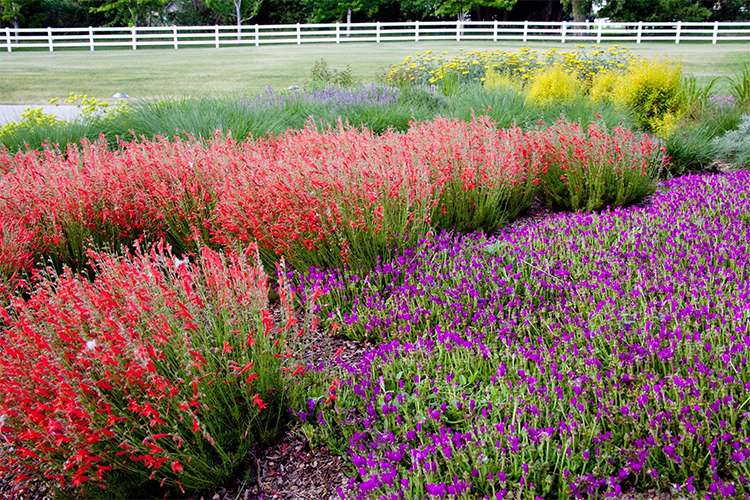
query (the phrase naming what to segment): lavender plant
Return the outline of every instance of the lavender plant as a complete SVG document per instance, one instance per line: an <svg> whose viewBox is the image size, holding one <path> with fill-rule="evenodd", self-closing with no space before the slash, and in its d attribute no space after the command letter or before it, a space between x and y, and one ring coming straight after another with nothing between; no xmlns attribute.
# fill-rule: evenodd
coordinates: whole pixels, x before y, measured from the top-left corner
<svg viewBox="0 0 750 500"><path fill-rule="evenodd" d="M370 83L351 88L329 85L318 88L304 89L293 87L283 92L275 91L272 87L268 87L265 92L259 94L249 101L244 101L244 105L254 109L263 109L273 107L279 107L292 106L296 104L314 104L345 107L359 105L388 105L395 104L399 97L399 88Z"/></svg>
<svg viewBox="0 0 750 500"><path fill-rule="evenodd" d="M346 496L427 497L585 497L656 491L677 495L741 496L750 494L750 194L750 171L725 175L684 177L664 183L648 205L597 213L561 214L512 226L493 237L442 235L359 278L338 271L311 274L305 287L315 293L330 324L352 338L370 337L384 342L355 364L339 364L344 373L333 404L313 399L300 417L318 420L317 435L348 456L354 467Z"/></svg>

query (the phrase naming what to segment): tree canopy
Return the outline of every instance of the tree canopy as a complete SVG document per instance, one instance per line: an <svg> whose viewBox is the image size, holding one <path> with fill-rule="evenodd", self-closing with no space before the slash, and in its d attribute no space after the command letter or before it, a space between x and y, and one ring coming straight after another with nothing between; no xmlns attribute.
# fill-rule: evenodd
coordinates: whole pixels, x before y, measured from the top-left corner
<svg viewBox="0 0 750 500"><path fill-rule="evenodd" d="M228 0L0 0L0 23L4 26L39 27L54 26L200 24L233 24L238 22L279 23L344 21L349 13L353 21L380 21L450 19L469 14L472 19L522 19L540 10L529 9L529 2L514 0ZM619 21L671 21L750 20L750 0L549 0L541 3L548 5L547 12L563 9L568 19L583 20L597 15Z"/></svg>

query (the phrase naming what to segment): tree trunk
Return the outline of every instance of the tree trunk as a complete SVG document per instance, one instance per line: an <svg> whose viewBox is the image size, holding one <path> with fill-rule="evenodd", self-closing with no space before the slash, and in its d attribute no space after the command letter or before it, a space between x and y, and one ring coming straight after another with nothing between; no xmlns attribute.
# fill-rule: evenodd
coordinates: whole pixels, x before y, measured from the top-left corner
<svg viewBox="0 0 750 500"><path fill-rule="evenodd" d="M584 22L586 19L588 13L586 8L587 0L571 0L571 8L573 16L575 22Z"/></svg>
<svg viewBox="0 0 750 500"><path fill-rule="evenodd" d="M235 11L236 21L237 35L237 39L240 40L241 38L241 22L242 24L241 12L242 0L234 0Z"/></svg>
<svg viewBox="0 0 750 500"><path fill-rule="evenodd" d="M549 22L552 18L553 2L553 0L547 0L547 2L545 10L544 20L545 22Z"/></svg>

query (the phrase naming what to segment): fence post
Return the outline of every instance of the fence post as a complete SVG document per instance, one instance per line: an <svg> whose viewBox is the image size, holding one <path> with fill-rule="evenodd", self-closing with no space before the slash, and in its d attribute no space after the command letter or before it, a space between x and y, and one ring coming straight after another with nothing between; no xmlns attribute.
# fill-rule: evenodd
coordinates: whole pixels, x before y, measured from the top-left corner
<svg viewBox="0 0 750 500"><path fill-rule="evenodd" d="M718 21L714 21L713 31L712 38L712 44L716 45L718 41L719 27L719 23Z"/></svg>
<svg viewBox="0 0 750 500"><path fill-rule="evenodd" d="M297 23L296 28L297 45L301 45L301 27L300 23Z"/></svg>
<svg viewBox="0 0 750 500"><path fill-rule="evenodd" d="M598 23L597 24L597 28L596 43L599 44L601 43L602 35L602 24L604 24L600 22Z"/></svg>
<svg viewBox="0 0 750 500"><path fill-rule="evenodd" d="M219 29L218 25L215 25L214 28L215 48L220 48Z"/></svg>
<svg viewBox="0 0 750 500"><path fill-rule="evenodd" d="M132 50L136 50L137 48L137 41L136 28L135 26L131 28L132 44Z"/></svg>
<svg viewBox="0 0 750 500"><path fill-rule="evenodd" d="M95 50L94 40L93 27L89 26L88 30L89 42L89 47L92 52Z"/></svg>
<svg viewBox="0 0 750 500"><path fill-rule="evenodd" d="M257 24L256 23L254 27L255 29L255 45L257 48L260 44L259 31L259 25Z"/></svg>
<svg viewBox="0 0 750 500"><path fill-rule="evenodd" d="M497 42L498 40L498 21L496 20L494 20L493 25L493 42Z"/></svg>
<svg viewBox="0 0 750 500"><path fill-rule="evenodd" d="M53 40L51 28L48 27L47 30L48 40L48 44L49 52L53 52L54 50Z"/></svg>
<svg viewBox="0 0 750 500"><path fill-rule="evenodd" d="M12 41L10 32L10 28L6 27L5 30L7 46L7 50L10 54L12 51Z"/></svg>
<svg viewBox="0 0 750 500"><path fill-rule="evenodd" d="M376 43L380 43L381 41L380 25L380 21L377 21L376 24Z"/></svg>
<svg viewBox="0 0 750 500"><path fill-rule="evenodd" d="M415 42L419 42L419 29L420 23L417 19L417 21L415 21Z"/></svg>
<svg viewBox="0 0 750 500"><path fill-rule="evenodd" d="M339 44L340 42L340 24L338 20L336 23L336 43Z"/></svg>
<svg viewBox="0 0 750 500"><path fill-rule="evenodd" d="M565 44L566 42L566 38L567 22L565 21L563 21L561 25L561 43Z"/></svg>
<svg viewBox="0 0 750 500"><path fill-rule="evenodd" d="M528 20L525 20L524 22L523 35L522 39L523 43L527 43L528 39L528 24L529 26Z"/></svg>
<svg viewBox="0 0 750 500"><path fill-rule="evenodd" d="M457 19L456 24L456 41L460 41L461 37L461 31L460 33L461 25L461 20Z"/></svg>
<svg viewBox="0 0 750 500"><path fill-rule="evenodd" d="M680 39L682 26L682 21L678 21L677 24L675 38L675 43L678 44L680 43Z"/></svg>
<svg viewBox="0 0 750 500"><path fill-rule="evenodd" d="M179 45L178 44L178 40L177 27L175 26L173 26L173 45L175 50L177 50Z"/></svg>
<svg viewBox="0 0 750 500"><path fill-rule="evenodd" d="M639 20L637 28L637 37L636 42L637 44L641 44L642 38L643 22Z"/></svg>

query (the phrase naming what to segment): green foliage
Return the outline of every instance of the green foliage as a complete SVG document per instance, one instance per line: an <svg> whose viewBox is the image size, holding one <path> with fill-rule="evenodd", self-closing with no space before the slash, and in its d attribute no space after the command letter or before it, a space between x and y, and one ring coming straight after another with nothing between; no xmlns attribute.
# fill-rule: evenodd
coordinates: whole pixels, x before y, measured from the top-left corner
<svg viewBox="0 0 750 500"><path fill-rule="evenodd" d="M12 24L19 23L21 15L23 4L22 0L0 0L0 19L3 23Z"/></svg>
<svg viewBox="0 0 750 500"><path fill-rule="evenodd" d="M343 69L331 68L324 59L320 59L313 64L310 71L311 85L314 88L323 88L329 86L334 86L347 88L352 86L356 83L350 66L347 66Z"/></svg>
<svg viewBox="0 0 750 500"><path fill-rule="evenodd" d="M554 102L541 105L527 103L522 93L510 88L493 90L477 85L471 85L448 97L420 87L407 87L402 90L397 102L385 105L367 104L353 104L345 106L290 100L278 105L258 105L240 98L178 98L132 102L124 112L97 114L62 123L35 123L33 127L17 128L2 135L0 143L12 151L39 147L46 143L62 145L77 142L84 138L97 139L101 133L114 147L118 138L165 136L193 136L199 139L209 139L217 132L232 134L234 138L257 137L268 133L277 134L289 129L302 129L309 120L321 126L335 126L339 119L356 127L366 127L379 134L389 129L403 131L407 129L410 121L421 121L440 116L469 120L475 115L489 116L501 127L513 126L536 127L540 122L550 124L562 117L585 125L595 121L603 121L608 127L633 125L629 113L608 103L593 103L585 97L579 97L569 102Z"/></svg>
<svg viewBox="0 0 750 500"><path fill-rule="evenodd" d="M615 86L613 92L613 101L617 104L632 110L639 126L647 130L654 131L663 137L668 137L674 129L675 123L684 106L681 76L681 66L650 60L647 64L633 64Z"/></svg>
<svg viewBox="0 0 750 500"><path fill-rule="evenodd" d="M706 108L719 80L715 78L710 79L705 85L700 85L694 75L684 76L681 84L682 100L687 112L693 114L698 113Z"/></svg>
<svg viewBox="0 0 750 500"><path fill-rule="evenodd" d="M217 17L225 23L231 23L239 25L255 17L258 13L262 4L262 0L203 0L207 8L216 14Z"/></svg>
<svg viewBox="0 0 750 500"><path fill-rule="evenodd" d="M555 65L547 69L534 75L529 84L526 97L528 102L544 105L553 103L568 102L574 100L582 86L581 82L573 75L567 72L559 65Z"/></svg>
<svg viewBox="0 0 750 500"><path fill-rule="evenodd" d="M526 128L534 128L544 124L551 124L563 117L571 121L585 125L598 121L604 123L609 127L621 126L628 127L633 126L633 121L628 111L620 109L608 103L593 103L587 98L580 96L568 102L552 102L544 104L538 104L527 102L522 92L509 88L490 90L477 85L464 87L460 93L447 101L443 113L447 116L468 120L474 115L490 116L501 128L516 125Z"/></svg>
<svg viewBox="0 0 750 500"><path fill-rule="evenodd" d="M618 21L632 22L639 21L705 21L711 17L713 7L718 2L697 0L609 0L604 6L599 15L610 17Z"/></svg>
<svg viewBox="0 0 750 500"><path fill-rule="evenodd" d="M735 107L722 107L714 108L708 107L698 116L692 119L682 121L671 136L666 139L667 153L671 159L669 173L673 175L679 175L691 171L699 171L707 169L719 155L718 145L714 140L739 126L741 119L741 108Z"/></svg>
<svg viewBox="0 0 750 500"><path fill-rule="evenodd" d="M743 115L740 123L738 127L713 140L712 145L715 149L717 159L727 163L737 168L750 168L750 115Z"/></svg>
<svg viewBox="0 0 750 500"><path fill-rule="evenodd" d="M441 0L436 3L435 13L440 16L461 16L475 9L482 7L494 8L500 10L509 10L513 8L518 0Z"/></svg>
<svg viewBox="0 0 750 500"><path fill-rule="evenodd" d="M731 94L739 103L744 104L750 103L750 65L746 64L739 73L730 78L729 87Z"/></svg>
<svg viewBox="0 0 750 500"><path fill-rule="evenodd" d="M129 26L144 25L148 25L159 21L162 17L168 0L81 0L81 4L87 7L89 11L94 14L100 14L106 17L107 23L112 25L125 24Z"/></svg>
<svg viewBox="0 0 750 500"><path fill-rule="evenodd" d="M662 175L664 167L662 147L644 134L638 134L626 129L616 128L610 131L595 123L584 129L576 124L560 123L542 133L540 143L552 145L546 150L540 186L544 200L550 207L576 211L581 210L591 211L611 206L621 206L638 202L656 190L655 180Z"/></svg>

